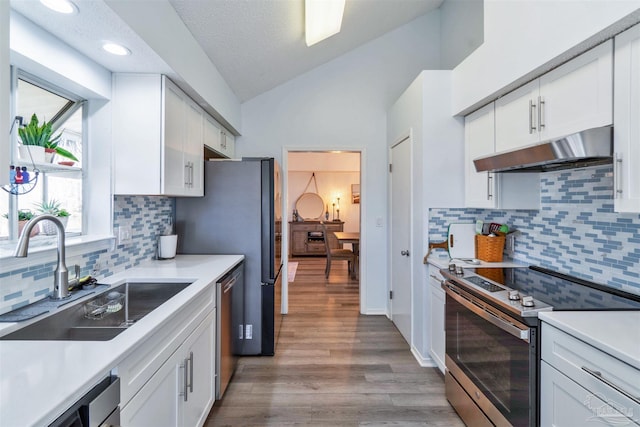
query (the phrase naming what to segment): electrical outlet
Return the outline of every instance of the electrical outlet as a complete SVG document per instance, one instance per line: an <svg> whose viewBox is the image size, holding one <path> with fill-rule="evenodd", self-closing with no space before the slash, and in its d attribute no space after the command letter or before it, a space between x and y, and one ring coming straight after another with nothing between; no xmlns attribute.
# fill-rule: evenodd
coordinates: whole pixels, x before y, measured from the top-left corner
<svg viewBox="0 0 640 427"><path fill-rule="evenodd" d="M245 338L248 339L252 339L252 324L247 324L245 330Z"/></svg>
<svg viewBox="0 0 640 427"><path fill-rule="evenodd" d="M122 225L118 227L118 243L121 244L131 242L132 238L132 230L130 225Z"/></svg>
<svg viewBox="0 0 640 427"><path fill-rule="evenodd" d="M98 275L102 267L100 262L95 262L93 266L92 272L92 276L94 276L94 277Z"/></svg>
<svg viewBox="0 0 640 427"><path fill-rule="evenodd" d="M506 237L505 242L505 246L504 250L505 254L512 257L514 255L515 247L515 236L512 234L507 234Z"/></svg>

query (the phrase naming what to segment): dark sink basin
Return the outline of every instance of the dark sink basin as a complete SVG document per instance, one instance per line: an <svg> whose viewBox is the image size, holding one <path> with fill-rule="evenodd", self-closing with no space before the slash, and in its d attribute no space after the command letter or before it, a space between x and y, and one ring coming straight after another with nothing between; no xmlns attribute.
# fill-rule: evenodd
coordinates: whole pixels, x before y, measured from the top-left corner
<svg viewBox="0 0 640 427"><path fill-rule="evenodd" d="M190 285L192 283L165 283L127 282L83 302L61 310L53 315L46 317L12 333L2 336L0 340L57 340L80 341L109 341L149 313Z"/></svg>

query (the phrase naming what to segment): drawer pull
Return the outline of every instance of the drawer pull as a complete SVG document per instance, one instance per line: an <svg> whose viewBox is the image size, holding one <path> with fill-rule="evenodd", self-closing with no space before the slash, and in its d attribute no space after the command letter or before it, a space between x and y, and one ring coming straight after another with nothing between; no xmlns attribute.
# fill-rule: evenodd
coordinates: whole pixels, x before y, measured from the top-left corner
<svg viewBox="0 0 640 427"><path fill-rule="evenodd" d="M600 381L604 383L633 401L638 404L640 404L640 398L636 397L611 381L602 376L602 372L593 370L585 366L582 366L581 369L586 372Z"/></svg>

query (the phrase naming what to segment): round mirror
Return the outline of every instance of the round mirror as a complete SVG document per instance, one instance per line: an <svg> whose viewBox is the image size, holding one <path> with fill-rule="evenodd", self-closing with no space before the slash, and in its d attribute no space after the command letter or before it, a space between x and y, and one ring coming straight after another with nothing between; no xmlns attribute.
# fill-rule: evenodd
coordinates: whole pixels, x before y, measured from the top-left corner
<svg viewBox="0 0 640 427"><path fill-rule="evenodd" d="M318 194L314 193L304 193L296 200L296 208L299 215L303 218L307 220L314 220L319 218L323 215L324 211L324 201Z"/></svg>

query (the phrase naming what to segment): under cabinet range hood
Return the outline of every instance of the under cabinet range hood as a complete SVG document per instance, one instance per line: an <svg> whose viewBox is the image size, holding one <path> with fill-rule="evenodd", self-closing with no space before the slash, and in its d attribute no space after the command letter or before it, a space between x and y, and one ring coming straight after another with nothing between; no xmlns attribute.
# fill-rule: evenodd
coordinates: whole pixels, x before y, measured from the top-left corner
<svg viewBox="0 0 640 427"><path fill-rule="evenodd" d="M612 163L613 157L613 130L611 126L591 129L531 146L506 152L496 153L489 156L478 158L474 160L475 169L479 172L487 171L494 172L542 172L582 167Z"/></svg>

